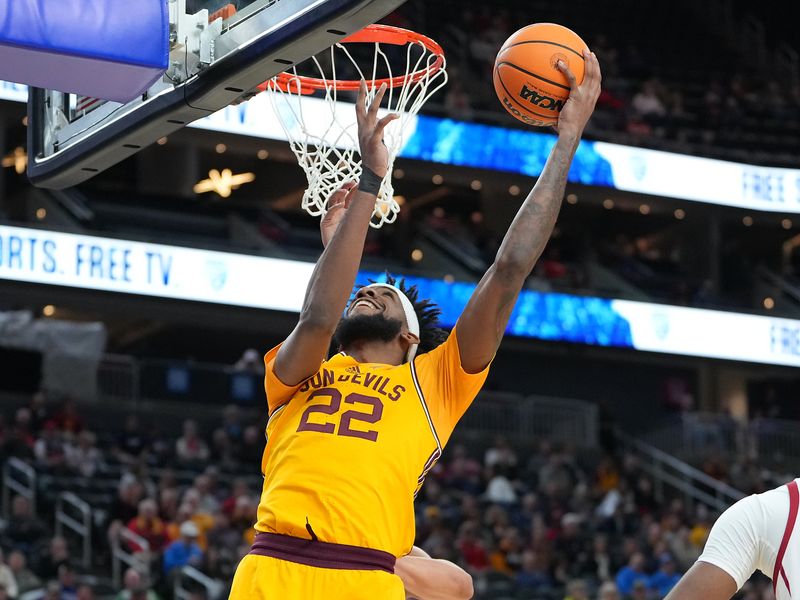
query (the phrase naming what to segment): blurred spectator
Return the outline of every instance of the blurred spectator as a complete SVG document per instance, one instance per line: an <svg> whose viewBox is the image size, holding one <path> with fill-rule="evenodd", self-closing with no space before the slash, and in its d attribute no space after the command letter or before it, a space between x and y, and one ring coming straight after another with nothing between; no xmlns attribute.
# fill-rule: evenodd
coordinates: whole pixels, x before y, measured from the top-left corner
<svg viewBox="0 0 800 600"><path fill-rule="evenodd" d="M636 580L633 586L632 592L630 596L631 600L650 600L650 596L648 586L644 580Z"/></svg>
<svg viewBox="0 0 800 600"><path fill-rule="evenodd" d="M20 408L16 411L14 422L6 436L2 450L3 456L16 457L22 459L28 459L34 457L33 449L35 444L35 438L31 429L31 411L27 408Z"/></svg>
<svg viewBox="0 0 800 600"><path fill-rule="evenodd" d="M598 591L598 600L620 600L619 592L615 583L611 581L605 581L600 587Z"/></svg>
<svg viewBox="0 0 800 600"><path fill-rule="evenodd" d="M44 426L40 436L36 441L34 447L34 453L39 467L49 470L59 469L64 466L66 459L66 445L64 442L62 432L58 430L56 423L53 421L48 421Z"/></svg>
<svg viewBox="0 0 800 600"><path fill-rule="evenodd" d="M158 508L155 501L149 498L140 501L138 508L138 515L129 521L127 528L132 532L144 538L147 542L151 553L158 553L163 549L167 542L166 524L158 517ZM133 552L143 552L145 549L133 543L131 544Z"/></svg>
<svg viewBox="0 0 800 600"><path fill-rule="evenodd" d="M648 582L648 577L645 571L646 560L643 554L636 552L630 559L628 565L622 568L616 576L616 584L619 591L623 596L629 596L633 594L635 583L640 582L645 585L645 590Z"/></svg>
<svg viewBox="0 0 800 600"><path fill-rule="evenodd" d="M205 534L214 524L214 517L207 513L197 511L197 493L190 489L184 496L183 502L179 507L174 521L168 525L168 538L170 542L180 538L180 528L184 522L191 522L198 528L198 534L197 543L203 550L206 548L207 542Z"/></svg>
<svg viewBox="0 0 800 600"><path fill-rule="evenodd" d="M652 590L658 593L659 597L665 597L681 578L681 574L677 572L674 558L668 553L664 553L659 558L659 568L657 572L650 577L649 586Z"/></svg>
<svg viewBox="0 0 800 600"><path fill-rule="evenodd" d="M18 589L19 594L23 594L27 592L41 587L42 583L40 579L27 567L27 560L24 553L14 549L8 556L8 565L14 576Z"/></svg>
<svg viewBox="0 0 800 600"><path fill-rule="evenodd" d="M213 479L209 476L204 474L196 477L192 489L197 492L197 508L200 512L212 514L217 512L220 508L220 503L214 494L213 485Z"/></svg>
<svg viewBox="0 0 800 600"><path fill-rule="evenodd" d="M167 522L173 521L176 517L179 506L180 491L176 488L167 487L160 489L159 496L159 515Z"/></svg>
<svg viewBox="0 0 800 600"><path fill-rule="evenodd" d="M575 580L572 580L567 583L565 600L589 600L589 594L588 587L585 581L579 579Z"/></svg>
<svg viewBox="0 0 800 600"><path fill-rule="evenodd" d="M66 541L63 537L57 536L51 539L48 547L48 551L41 559L38 566L37 574L43 581L50 581L59 577L59 569L63 566L70 566L70 558L69 549Z"/></svg>
<svg viewBox="0 0 800 600"><path fill-rule="evenodd" d="M93 588L87 584L83 584L78 586L76 597L76 600L95 600L95 596Z"/></svg>
<svg viewBox="0 0 800 600"><path fill-rule="evenodd" d="M74 400L69 399L63 402L61 407L56 413L53 418L53 422L58 430L66 433L77 434L83 430L84 426L84 420L79 414Z"/></svg>
<svg viewBox="0 0 800 600"><path fill-rule="evenodd" d="M78 589L77 580L77 575L75 571L67 562L58 566L58 580L60 587L61 600L77 600L77 593Z"/></svg>
<svg viewBox="0 0 800 600"><path fill-rule="evenodd" d="M206 532L207 541L209 546L225 549L229 549L236 548L242 541L242 535L239 529L233 526L228 516L223 513L218 513L214 518L214 525Z"/></svg>
<svg viewBox="0 0 800 600"><path fill-rule="evenodd" d="M592 553L589 565L593 575L600 581L608 581L612 579L613 572L615 571L613 561L608 546L608 537L602 534L598 534L594 536Z"/></svg>
<svg viewBox="0 0 800 600"><path fill-rule="evenodd" d="M487 486L485 497L488 501L493 503L508 504L514 503L517 499L517 495L511 482L501 470L496 469Z"/></svg>
<svg viewBox="0 0 800 600"><path fill-rule="evenodd" d="M548 246L542 259L539 264L542 276L551 281L561 282L565 282L569 274L569 270L566 264L562 261L560 249L556 246Z"/></svg>
<svg viewBox="0 0 800 600"><path fill-rule="evenodd" d="M242 478L236 478L233 482L229 496L222 502L222 510L226 515L230 516L233 514L238 498L245 496L249 496L251 493L246 480Z"/></svg>
<svg viewBox="0 0 800 600"><path fill-rule="evenodd" d="M494 446L487 450L484 459L484 465L489 468L497 466L512 468L516 467L518 460L516 454L509 444L507 439L502 436L498 436L495 440Z"/></svg>
<svg viewBox="0 0 800 600"><path fill-rule="evenodd" d="M47 582L42 595L38 596L36 600L74 600L62 597L61 586L57 580L52 580Z"/></svg>
<svg viewBox="0 0 800 600"><path fill-rule="evenodd" d="M526 550L522 555L522 564L520 569L515 578L518 585L524 590L545 590L550 588L553 584L545 562L540 554L531 550Z"/></svg>
<svg viewBox="0 0 800 600"><path fill-rule="evenodd" d="M488 554L484 545L479 539L476 534L477 526L471 522L464 522L460 528L457 543L461 555L469 570L473 573L479 573L486 570L489 566L489 559Z"/></svg>
<svg viewBox="0 0 800 600"><path fill-rule="evenodd" d="M455 489L468 494L478 494L481 490L483 486L481 479L481 467L480 463L469 455L466 447L462 445L455 445L449 450L451 459L445 467L445 471L443 477L449 486Z"/></svg>
<svg viewBox="0 0 800 600"><path fill-rule="evenodd" d="M257 514L258 502L253 498L249 496L242 496L237 499L235 508L231 520L233 526L244 533L245 542L249 545L253 543L255 535L255 530L253 526L257 519Z"/></svg>
<svg viewBox="0 0 800 600"><path fill-rule="evenodd" d="M236 566L240 558L237 551L243 540L242 532L232 525L228 516L223 513L218 513L215 517L214 526L207 533L208 548L206 552L205 561L206 570L210 575L223 580L228 580L232 578Z"/></svg>
<svg viewBox="0 0 800 600"><path fill-rule="evenodd" d="M125 572L123 579L123 589L115 596L114 600L160 600L160 598L150 587L147 583L145 578L140 572L133 568L128 568Z"/></svg>
<svg viewBox="0 0 800 600"><path fill-rule="evenodd" d="M31 400L29 406L29 411L31 419L30 424L33 432L39 432L46 422L51 419L47 399L47 394L43 391L39 391L31 396Z"/></svg>
<svg viewBox="0 0 800 600"><path fill-rule="evenodd" d="M169 545L164 552L163 559L163 568L165 575L172 576L175 570L188 565L199 566L203 558L203 553L196 541L199 533L197 526L190 521L185 521L180 528L180 538Z"/></svg>
<svg viewBox="0 0 800 600"><path fill-rule="evenodd" d="M659 504L655 496L653 482L647 477L641 476L638 479L634 493L634 499L641 513L654 513L658 508Z"/></svg>
<svg viewBox="0 0 800 600"><path fill-rule="evenodd" d="M607 493L613 489L618 487L620 480L620 475L617 466L613 460L607 457L598 465L596 477L598 487L603 493Z"/></svg>
<svg viewBox="0 0 800 600"><path fill-rule="evenodd" d="M144 497L145 493L144 486L137 480L131 480L122 483L118 490L117 496L112 505L110 515L112 521L119 521L126 524L138 514L138 509L139 503Z"/></svg>
<svg viewBox="0 0 800 600"><path fill-rule="evenodd" d="M221 428L225 433L230 441L235 445L241 443L243 436L244 428L242 424L242 418L241 411L237 405L227 405L223 412L223 423ZM263 360L259 359L263 372Z"/></svg>
<svg viewBox="0 0 800 600"><path fill-rule="evenodd" d="M19 588L13 571L4 561L2 549L0 549L0 587L4 588L8 596L13 599L17 597L19 593Z"/></svg>
<svg viewBox="0 0 800 600"><path fill-rule="evenodd" d="M665 116L666 110L658 92L659 84L653 80L648 80L643 83L640 90L634 96L632 102L632 106L638 115L646 120L653 120L658 121Z"/></svg>
<svg viewBox="0 0 800 600"><path fill-rule="evenodd" d="M30 501L26 498L22 496L16 496L12 502L11 518L7 528L4 532L4 537L8 539L14 547L28 552L45 534L48 530L42 521L33 515L33 511Z"/></svg>
<svg viewBox="0 0 800 600"><path fill-rule="evenodd" d="M103 466L103 460L101 452L96 446L96 436L92 433L88 431L82 431L78 436L77 445L68 445L66 448L66 465L71 470L86 478L91 478Z"/></svg>
<svg viewBox="0 0 800 600"><path fill-rule="evenodd" d="M239 461L244 464L255 465L260 465L265 445L265 440L264 431L256 426L252 425L245 428L241 448L239 452Z"/></svg>
<svg viewBox="0 0 800 600"><path fill-rule="evenodd" d="M224 430L220 428L214 431L212 435L212 444L211 449L213 462L225 468L230 468L238 463L237 458L237 452L235 447Z"/></svg>
<svg viewBox="0 0 800 600"><path fill-rule="evenodd" d="M582 518L577 513L567 513L561 519L561 529L553 544L556 557L565 563L566 576L575 577L591 572L592 568L590 564L591 548L581 529Z"/></svg>
<svg viewBox="0 0 800 600"><path fill-rule="evenodd" d="M197 424L195 420L187 419L183 425L183 436L178 439L175 446L177 459L182 462L187 463L195 463L207 460L209 456L209 449L205 442L199 437Z"/></svg>
<svg viewBox="0 0 800 600"><path fill-rule="evenodd" d="M241 357L234 366L234 370L241 372L247 372L256 375L264 375L264 363L263 354L255 349L252 348L245 350Z"/></svg>
<svg viewBox="0 0 800 600"><path fill-rule="evenodd" d="M134 414L131 414L126 417L124 429L117 437L114 452L116 459L124 464L130 464L138 461L146 451L148 444L148 435L142 430L138 416Z"/></svg>
<svg viewBox="0 0 800 600"><path fill-rule="evenodd" d="M707 515L701 514L689 532L689 541L695 548L700 549L704 546L710 531L710 526Z"/></svg>

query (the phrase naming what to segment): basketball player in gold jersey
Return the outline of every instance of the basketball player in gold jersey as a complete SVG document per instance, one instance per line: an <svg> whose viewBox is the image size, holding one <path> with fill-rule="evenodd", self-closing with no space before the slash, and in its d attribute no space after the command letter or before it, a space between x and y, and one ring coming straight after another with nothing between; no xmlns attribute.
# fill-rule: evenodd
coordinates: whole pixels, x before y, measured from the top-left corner
<svg viewBox="0 0 800 600"><path fill-rule="evenodd" d="M520 290L545 246L557 218L571 162L600 91L600 69L595 55L585 52L585 79L579 86L564 62L558 65L571 83L571 94L558 119L558 137L543 172L509 228L494 263L481 280L451 333L445 338L434 325L439 310L402 284L374 284L360 288L348 306L380 183L387 171L388 154L381 132L396 116L376 117L386 87L380 89L370 106L366 106L367 85L362 83L356 108L363 172L358 184L339 191L330 203L344 207L344 214L312 273L298 324L286 340L265 355L265 384L269 416L262 470L265 477L252 551L239 563L230 595L234 600L404 600L404 584L395 572L396 560L410 553L414 536L413 498L447 442L455 426L483 384ZM327 352L334 334L341 352L327 359Z"/></svg>

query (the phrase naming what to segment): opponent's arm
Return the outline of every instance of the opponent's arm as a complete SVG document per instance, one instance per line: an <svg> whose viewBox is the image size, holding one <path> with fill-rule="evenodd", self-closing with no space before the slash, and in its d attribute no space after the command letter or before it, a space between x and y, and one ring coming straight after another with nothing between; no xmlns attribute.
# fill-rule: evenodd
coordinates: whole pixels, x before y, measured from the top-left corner
<svg viewBox="0 0 800 600"><path fill-rule="evenodd" d="M407 595L417 600L467 600L473 597L473 586L471 576L458 566L446 560L434 559L418 547L414 546L411 552L407 555L398 559L395 565L395 572L403 582Z"/></svg>
<svg viewBox="0 0 800 600"><path fill-rule="evenodd" d="M558 67L568 78L571 88L570 96L559 116L557 141L539 178L530 194L522 205L506 234L493 264L481 280L457 323L458 343L462 368L469 373L481 372L492 359L498 348L519 292L542 252L553 230L565 190L568 172L585 126L591 115L600 92L601 76L599 64L594 54L585 51L585 80L578 86L572 72L561 62Z"/></svg>
<svg viewBox="0 0 800 600"><path fill-rule="evenodd" d="M298 384L317 371L328 350L331 338L353 289L371 217L373 213L377 192L362 190L350 183L337 192L331 202L342 202L346 196L350 208L342 218L337 232L326 246L313 271L306 293L298 324L280 348L275 359L274 374L285 384L290 386ZM391 114L379 120L377 114L386 86L382 85L370 106L366 108L367 85L362 81L356 104L359 142L363 165L381 180L388 169L388 152L383 142L383 130L397 115ZM368 176L363 176L360 184L363 188Z"/></svg>
<svg viewBox="0 0 800 600"><path fill-rule="evenodd" d="M737 585L733 578L722 569L712 564L699 561L693 565L669 593L664 600L729 600L737 593Z"/></svg>

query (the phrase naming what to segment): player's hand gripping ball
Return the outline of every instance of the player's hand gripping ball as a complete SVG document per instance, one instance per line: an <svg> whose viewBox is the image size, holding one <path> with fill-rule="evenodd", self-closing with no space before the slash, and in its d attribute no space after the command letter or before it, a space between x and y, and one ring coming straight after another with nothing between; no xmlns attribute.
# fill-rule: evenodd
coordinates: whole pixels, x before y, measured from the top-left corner
<svg viewBox="0 0 800 600"><path fill-rule="evenodd" d="M540 23L527 26L517 31L506 40L497 56L493 73L493 80L496 93L506 111L519 120L527 124L537 126L548 126L557 124L560 112L570 95L570 82L558 67L559 60L564 62L575 76L578 86L583 82L585 66L583 52L589 48L578 35L566 27L550 23Z"/></svg>

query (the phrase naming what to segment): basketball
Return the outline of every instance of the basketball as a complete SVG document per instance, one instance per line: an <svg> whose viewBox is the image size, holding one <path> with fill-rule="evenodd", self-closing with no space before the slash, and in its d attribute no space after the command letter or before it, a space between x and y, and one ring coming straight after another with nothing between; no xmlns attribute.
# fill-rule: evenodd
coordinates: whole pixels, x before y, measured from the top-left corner
<svg viewBox="0 0 800 600"><path fill-rule="evenodd" d="M519 120L529 125L545 126L557 123L559 114L570 94L570 87L567 78L557 67L559 60L566 62L579 84L583 81L584 73L583 51L587 49L585 42L573 31L561 25L550 23L539 23L524 27L510 36L503 45L497 56L493 72L493 81L496 93L506 111Z"/></svg>

